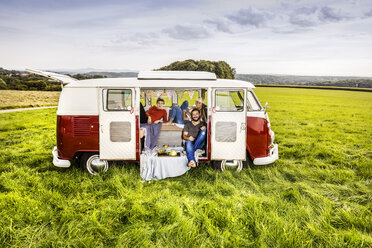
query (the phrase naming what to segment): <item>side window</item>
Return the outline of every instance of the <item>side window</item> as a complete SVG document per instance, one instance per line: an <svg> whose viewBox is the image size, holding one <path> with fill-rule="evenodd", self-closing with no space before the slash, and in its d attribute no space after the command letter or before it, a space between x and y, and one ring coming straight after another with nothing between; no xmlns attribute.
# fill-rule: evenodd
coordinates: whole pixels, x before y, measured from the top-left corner
<svg viewBox="0 0 372 248"><path fill-rule="evenodd" d="M248 91L247 94L247 98L248 102L247 100L248 110L251 111L257 111L261 110L261 107L258 101L254 95L253 92Z"/></svg>
<svg viewBox="0 0 372 248"><path fill-rule="evenodd" d="M108 90L107 91L107 97L106 110L113 111L130 111L132 107L132 91L128 89L110 89Z"/></svg>
<svg viewBox="0 0 372 248"><path fill-rule="evenodd" d="M216 111L221 112L239 112L244 110L244 91L235 90L231 91L227 90L216 90L215 96L216 102Z"/></svg>

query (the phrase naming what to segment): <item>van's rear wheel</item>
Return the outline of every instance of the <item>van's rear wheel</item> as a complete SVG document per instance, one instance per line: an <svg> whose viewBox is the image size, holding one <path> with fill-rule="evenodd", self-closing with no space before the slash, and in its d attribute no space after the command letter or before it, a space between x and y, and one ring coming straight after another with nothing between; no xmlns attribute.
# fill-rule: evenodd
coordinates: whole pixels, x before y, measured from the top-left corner
<svg viewBox="0 0 372 248"><path fill-rule="evenodd" d="M81 156L80 163L81 168L87 172L92 175L95 175L101 172L105 172L108 170L109 166L109 165L107 160L100 160L99 155L98 153L85 153Z"/></svg>

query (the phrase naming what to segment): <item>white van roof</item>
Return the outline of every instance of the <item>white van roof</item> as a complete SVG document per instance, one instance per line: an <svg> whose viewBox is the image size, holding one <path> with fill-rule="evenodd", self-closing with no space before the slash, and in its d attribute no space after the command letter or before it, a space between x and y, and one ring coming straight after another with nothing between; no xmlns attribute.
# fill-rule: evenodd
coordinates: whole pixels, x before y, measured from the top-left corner
<svg viewBox="0 0 372 248"><path fill-rule="evenodd" d="M129 87L152 88L206 88L210 87L221 88L256 88L253 84L249 82L237 80L225 79L207 80L195 79L191 80L179 79L175 80L171 79L152 79L140 80L136 78L99 78L101 79L96 79L80 80L76 82L73 82L65 86L65 88L100 88Z"/></svg>
<svg viewBox="0 0 372 248"><path fill-rule="evenodd" d="M148 80L165 79L170 80L168 79L177 80L216 80L217 78L215 74L215 73L206 72L202 71L140 71L137 77L140 80Z"/></svg>

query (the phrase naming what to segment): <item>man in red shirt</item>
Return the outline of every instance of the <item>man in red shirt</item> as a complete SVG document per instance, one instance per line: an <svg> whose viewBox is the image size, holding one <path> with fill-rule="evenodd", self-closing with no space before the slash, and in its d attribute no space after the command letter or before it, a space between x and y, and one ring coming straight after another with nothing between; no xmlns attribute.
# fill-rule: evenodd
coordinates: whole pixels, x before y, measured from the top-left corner
<svg viewBox="0 0 372 248"><path fill-rule="evenodd" d="M163 107L165 103L165 102L162 98L158 98L157 101L156 106L152 106L147 112L146 110L146 114L148 117L148 124L154 123L165 122L167 121L167 112Z"/></svg>
<svg viewBox="0 0 372 248"><path fill-rule="evenodd" d="M156 145L158 138L160 134L162 123L167 121L167 113L163 106L165 102L163 99L159 98L158 97L156 106L152 106L147 112L146 110L146 116L147 114L148 118L147 124L140 124L141 128L145 129L145 150L152 150Z"/></svg>

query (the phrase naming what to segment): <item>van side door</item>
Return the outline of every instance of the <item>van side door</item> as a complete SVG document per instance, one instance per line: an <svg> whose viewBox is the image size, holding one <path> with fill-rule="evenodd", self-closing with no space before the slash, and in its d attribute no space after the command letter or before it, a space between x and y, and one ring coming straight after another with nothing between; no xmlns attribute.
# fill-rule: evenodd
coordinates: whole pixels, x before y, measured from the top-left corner
<svg viewBox="0 0 372 248"><path fill-rule="evenodd" d="M246 89L224 89L214 88L212 91L211 135L211 160L246 160Z"/></svg>
<svg viewBox="0 0 372 248"><path fill-rule="evenodd" d="M99 108L99 121L100 125L99 129L99 139L100 159L115 160L136 160L136 120L134 111L135 101L135 92L134 88L124 88L106 89L108 88L99 90L100 107Z"/></svg>

